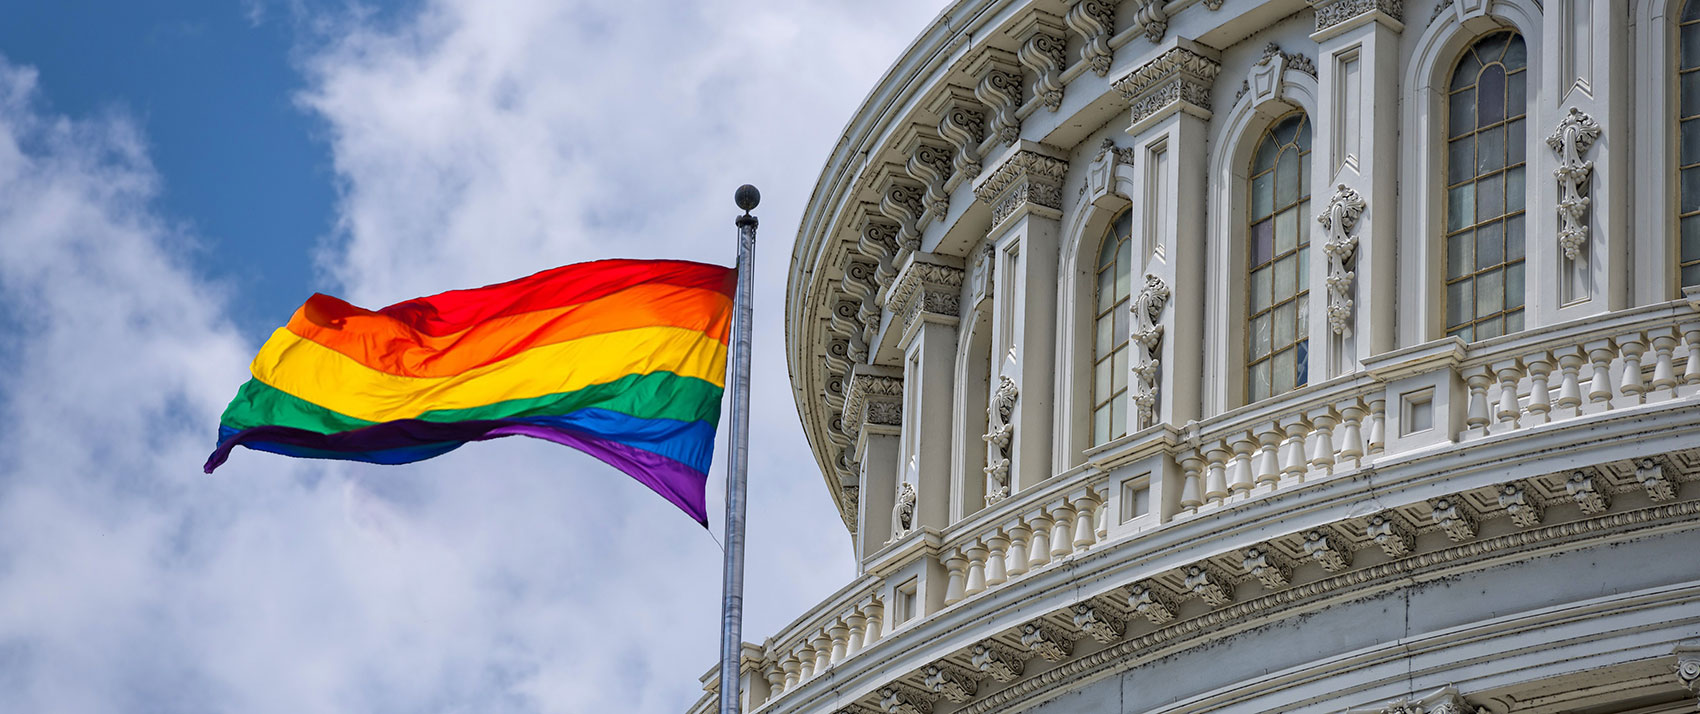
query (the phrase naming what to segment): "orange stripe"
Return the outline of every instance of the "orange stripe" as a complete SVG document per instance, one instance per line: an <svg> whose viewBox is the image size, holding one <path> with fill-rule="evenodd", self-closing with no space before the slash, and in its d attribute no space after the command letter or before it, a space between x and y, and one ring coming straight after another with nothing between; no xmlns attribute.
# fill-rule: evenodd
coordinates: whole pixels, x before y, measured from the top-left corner
<svg viewBox="0 0 1700 714"><path fill-rule="evenodd" d="M373 370L406 377L447 377L512 357L530 349L589 336L646 327L675 327L701 332L723 344L728 343L732 302L724 293L708 289L649 284L636 286L580 304L489 319L464 330L440 336L425 334L389 316L360 308L330 296L316 295L294 313L286 330L344 355Z"/></svg>

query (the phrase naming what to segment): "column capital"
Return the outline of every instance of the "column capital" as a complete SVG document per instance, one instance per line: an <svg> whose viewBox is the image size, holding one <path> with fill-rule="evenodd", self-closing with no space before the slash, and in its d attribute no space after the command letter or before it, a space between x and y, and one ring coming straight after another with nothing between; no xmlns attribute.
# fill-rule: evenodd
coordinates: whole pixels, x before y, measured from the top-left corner
<svg viewBox="0 0 1700 714"><path fill-rule="evenodd" d="M978 200L994 207L990 233L995 233L1005 223L1016 216L1031 213L1060 220L1062 203L1062 182L1069 167L1063 151L1036 142L1020 141L1012 150L1005 153L990 170L985 173L974 187L974 194Z"/></svg>
<svg viewBox="0 0 1700 714"><path fill-rule="evenodd" d="M1128 134L1138 134L1174 112L1186 112L1206 121L1212 117L1211 89L1221 69L1216 50L1178 36L1169 42L1171 46L1157 57L1113 82L1113 86L1132 105Z"/></svg>
<svg viewBox="0 0 1700 714"><path fill-rule="evenodd" d="M935 321L955 325L961 311L961 291L967 271L951 262L960 262L955 258L927 253L916 253L902 267L885 302L902 327L902 344L908 345L914 337L913 327L921 321Z"/></svg>
<svg viewBox="0 0 1700 714"><path fill-rule="evenodd" d="M1315 41L1320 42L1370 22L1380 22L1396 32L1402 32L1404 27L1403 0L1308 0L1315 11L1315 29L1311 37Z"/></svg>
<svg viewBox="0 0 1700 714"><path fill-rule="evenodd" d="M902 408L903 381L901 372L895 368L861 364L852 366L845 390L846 396L842 416L845 429L859 444L867 426L893 434L902 422Z"/></svg>

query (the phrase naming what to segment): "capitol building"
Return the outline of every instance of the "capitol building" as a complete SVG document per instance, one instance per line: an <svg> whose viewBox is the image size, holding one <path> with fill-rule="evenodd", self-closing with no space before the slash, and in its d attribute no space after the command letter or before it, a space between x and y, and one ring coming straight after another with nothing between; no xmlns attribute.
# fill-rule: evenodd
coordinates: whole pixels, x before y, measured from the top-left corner
<svg viewBox="0 0 1700 714"><path fill-rule="evenodd" d="M1165 714L1169 713L1658 714L1700 707L1700 0L958 0L924 28L872 89L827 158L795 240L785 310L789 373L805 433L855 554L857 575L777 633L747 633L741 665L744 711L777 714ZM713 712L716 668L692 713Z"/></svg>

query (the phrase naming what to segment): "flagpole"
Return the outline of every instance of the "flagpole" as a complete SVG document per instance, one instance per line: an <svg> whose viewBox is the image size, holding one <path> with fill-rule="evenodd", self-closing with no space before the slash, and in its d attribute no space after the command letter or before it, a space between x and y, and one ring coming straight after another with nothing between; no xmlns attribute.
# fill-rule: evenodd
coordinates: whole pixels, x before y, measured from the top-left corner
<svg viewBox="0 0 1700 714"><path fill-rule="evenodd" d="M720 684L720 714L739 714L742 637L745 495L747 478L750 364L752 344L754 250L758 220L749 212L759 205L760 193L754 186L746 184L737 189L734 202L745 213L734 220L738 230L737 273L733 331L731 389L730 454L727 477Z"/></svg>

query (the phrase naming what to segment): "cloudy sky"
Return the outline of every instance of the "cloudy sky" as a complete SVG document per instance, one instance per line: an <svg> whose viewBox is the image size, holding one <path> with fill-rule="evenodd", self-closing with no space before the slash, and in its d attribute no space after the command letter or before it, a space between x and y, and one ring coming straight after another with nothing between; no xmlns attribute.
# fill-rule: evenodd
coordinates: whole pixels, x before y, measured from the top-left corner
<svg viewBox="0 0 1700 714"><path fill-rule="evenodd" d="M759 641L852 577L851 552L796 423L781 347L781 289L798 218L828 151L863 95L944 0L209 0L154 2L4 0L0 25L0 712L680 712L701 695L698 679L717 658L720 548L690 519L622 474L562 447L518 438L475 445L419 465L384 468L239 452L213 477L199 472L223 410L259 344L313 290L374 307L423 294L505 280L559 264L614 256L733 261L732 189L747 181L762 187L747 638Z"/></svg>

